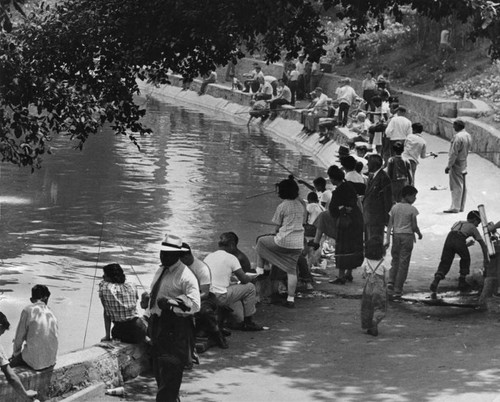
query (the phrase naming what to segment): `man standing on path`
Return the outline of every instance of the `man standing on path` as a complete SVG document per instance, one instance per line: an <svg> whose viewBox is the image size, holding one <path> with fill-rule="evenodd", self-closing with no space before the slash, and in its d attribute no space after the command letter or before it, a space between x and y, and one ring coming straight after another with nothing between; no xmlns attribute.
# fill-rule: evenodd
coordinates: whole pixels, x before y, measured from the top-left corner
<svg viewBox="0 0 500 402"><path fill-rule="evenodd" d="M467 159L472 143L471 135L465 130L465 124L462 120L458 119L453 122L453 127L456 133L453 138L450 145L448 164L445 170L445 174L449 174L449 179L452 202L451 203L451 208L442 212L449 213L454 213L463 212L466 199L466 182L465 178L467 173Z"/></svg>
<svg viewBox="0 0 500 402"><path fill-rule="evenodd" d="M385 131L386 136L391 142L387 144L388 148L383 150L383 157L386 164L389 158L389 157L395 155L393 148L394 144L398 141L404 143L407 137L412 134L412 124L410 120L405 116L407 111L404 106L399 106L397 110L397 115L393 117L390 120Z"/></svg>
<svg viewBox="0 0 500 402"><path fill-rule="evenodd" d="M432 156L437 157L437 155L431 152L427 153L426 147L427 145L425 140L422 136L423 129L423 125L418 122L412 124L412 134L408 135L404 144L404 149L402 157L410 162L413 181L413 185L415 186L415 175L417 166L419 162L419 158L427 158L428 156Z"/></svg>
<svg viewBox="0 0 500 402"><path fill-rule="evenodd" d="M392 200L391 181L386 173L382 168L383 161L381 156L377 154L371 154L368 158L368 164L369 178L363 201L363 215L365 227L365 241L376 236L384 238L384 230L389 220L389 212L392 207Z"/></svg>
<svg viewBox="0 0 500 402"><path fill-rule="evenodd" d="M179 259L190 250L184 247L181 239L177 236L167 235L161 245L160 258L161 264L152 281L148 304L149 322L148 334L152 342L152 352L153 368L158 388L156 402L178 402L179 391L182 381L184 367L190 364L192 359L193 321L193 314L199 311L201 303L197 279L193 273ZM149 297L143 295L143 300Z"/></svg>

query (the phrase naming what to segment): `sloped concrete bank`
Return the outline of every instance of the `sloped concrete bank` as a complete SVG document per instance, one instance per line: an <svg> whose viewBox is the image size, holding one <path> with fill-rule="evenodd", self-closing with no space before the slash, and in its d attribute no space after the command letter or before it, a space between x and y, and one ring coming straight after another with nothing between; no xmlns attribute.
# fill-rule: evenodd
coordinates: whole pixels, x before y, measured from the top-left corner
<svg viewBox="0 0 500 402"><path fill-rule="evenodd" d="M169 77L173 85L154 86L144 82L139 82L139 86L143 96L170 102L174 101L191 105L216 112L228 115L240 122L247 122L249 117L248 113L250 109L249 103L251 98L250 94L233 91L226 86L215 84L208 85L206 94L200 97L197 93L200 83L196 81L192 83L191 90L185 91L181 88L182 83L180 77ZM325 145L321 145L318 141L319 134L308 135L300 133L303 127L300 121L300 112L296 110L285 110L273 121L266 121L263 125L255 121L251 124L259 125L292 147L311 156L320 166L328 167L336 162L336 155L339 145L344 143L354 134L345 128L337 128L334 132L335 141L331 141Z"/></svg>
<svg viewBox="0 0 500 402"><path fill-rule="evenodd" d="M59 356L56 364L53 368L37 372L29 369L15 369L26 389L33 389L38 391L38 398L42 401L62 396L97 383L105 383L109 387L122 385L124 381L135 377L149 369L149 360L145 345L135 345L112 342L103 347L95 346L79 351L73 352ZM0 380L0 401L17 402L22 400L2 376Z"/></svg>
<svg viewBox="0 0 500 402"><path fill-rule="evenodd" d="M466 121L466 130L472 134L474 140L472 148L473 152L478 154L500 167L500 132L494 127L474 118L490 114L492 110L483 102L472 100L458 100L446 99L414 93L396 88L391 88L392 94L398 97L400 103L408 108L408 117L414 122L422 122L425 131L431 134L440 136L449 140L453 132L452 123L454 118L459 117ZM280 64L272 64L268 65L264 62L249 58L244 58L239 61L236 67L236 77L243 79L242 74L251 71L255 62L261 65L264 74L281 78L284 67ZM320 80L319 85L333 98L341 75L323 73ZM360 96L361 94L361 80L353 79L351 84ZM226 68L222 67L217 70L220 83L224 80L226 75Z"/></svg>

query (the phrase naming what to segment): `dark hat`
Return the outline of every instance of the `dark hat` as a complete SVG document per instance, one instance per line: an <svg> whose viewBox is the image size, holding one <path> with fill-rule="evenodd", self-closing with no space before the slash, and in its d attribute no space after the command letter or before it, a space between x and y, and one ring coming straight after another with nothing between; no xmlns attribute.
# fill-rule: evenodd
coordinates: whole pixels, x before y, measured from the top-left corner
<svg viewBox="0 0 500 402"><path fill-rule="evenodd" d="M167 234L161 244L161 246L160 250L163 251L178 251L182 252L191 251L187 248L183 247L183 243L181 238L175 235L169 235Z"/></svg>
<svg viewBox="0 0 500 402"><path fill-rule="evenodd" d="M323 92L323 89L321 87L317 87L316 86L315 91Z"/></svg>
<svg viewBox="0 0 500 402"><path fill-rule="evenodd" d="M454 120L453 124L457 126L463 128L461 129L465 128L465 123L464 121L460 119L455 119L457 120Z"/></svg>
<svg viewBox="0 0 500 402"><path fill-rule="evenodd" d="M338 150L337 156L339 157L343 157L351 155L350 154L350 149L347 147L343 145L341 145Z"/></svg>
<svg viewBox="0 0 500 402"><path fill-rule="evenodd" d="M396 141L393 145L392 147L394 151L403 151L404 149L404 144L402 142L398 141Z"/></svg>

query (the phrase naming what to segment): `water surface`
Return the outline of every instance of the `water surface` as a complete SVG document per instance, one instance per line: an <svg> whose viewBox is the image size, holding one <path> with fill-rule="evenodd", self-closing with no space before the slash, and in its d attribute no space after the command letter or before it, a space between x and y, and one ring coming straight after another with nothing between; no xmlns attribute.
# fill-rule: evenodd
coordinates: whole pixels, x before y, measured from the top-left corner
<svg viewBox="0 0 500 402"><path fill-rule="evenodd" d="M97 285L102 275L101 266L111 262L121 263L131 281L147 288L159 263L159 245L165 233L175 233L192 245L195 253L201 257L216 249L219 234L225 231L235 231L240 238L240 247L254 260L254 243L257 235L274 231L268 224L280 199L274 194L253 196L272 190L276 182L285 178L291 172L309 181L325 172L308 158L256 128L249 129L243 124L222 115L211 115L175 105L149 101L147 123L155 132L151 136L140 137L140 152L127 138L105 131L89 139L82 152L72 149L67 138L54 140L54 155L45 158L43 168L32 174L27 170L4 164L0 168L0 310L6 314L13 327L0 338L1 343L9 354L20 312L29 301L31 287L38 283L46 284L52 292L49 304L59 319L60 333L60 353L78 349L95 344L104 334L101 305L97 295ZM305 198L307 189L300 194Z"/></svg>

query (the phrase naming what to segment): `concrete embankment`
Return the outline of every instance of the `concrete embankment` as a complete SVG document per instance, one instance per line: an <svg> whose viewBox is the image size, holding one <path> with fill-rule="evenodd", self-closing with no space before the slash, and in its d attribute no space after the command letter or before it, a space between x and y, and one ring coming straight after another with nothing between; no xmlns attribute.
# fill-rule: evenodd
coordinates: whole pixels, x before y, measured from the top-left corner
<svg viewBox="0 0 500 402"><path fill-rule="evenodd" d="M465 121L467 131L473 135L474 141L471 150L500 167L500 134L497 129L475 118L491 114L492 110L483 102L475 100L455 100L414 93L396 88L391 88L391 94L398 97L400 103L408 108L408 117L414 122L422 122L425 131L431 134L440 136L449 140L453 131L452 124L453 118L459 117ZM242 74L251 71L255 62L259 63L265 75L272 75L276 77L281 77L283 72L283 66L279 64L272 64L268 65L264 62L248 58L244 58L237 63L236 70L236 76L243 80ZM318 83L329 96L334 97L335 90L338 86L340 75L323 73ZM361 80L353 79L351 85L361 96ZM217 70L220 83L224 81L226 74L226 68L222 67Z"/></svg>
<svg viewBox="0 0 500 402"><path fill-rule="evenodd" d="M143 96L170 102L174 101L196 106L204 109L226 114L241 122L246 122L250 116L246 113L251 109L249 105L251 94L234 91L229 87L217 84L208 85L206 94L201 96L197 94L200 83L195 81L191 86L191 91L184 91L180 88L182 80L178 77L170 77L172 85L155 87L140 81L139 85ZM311 155L320 166L327 167L333 164L337 160L336 153L339 145L345 143L354 134L345 128L335 128L334 133L334 140L324 145L318 142L319 137L318 133L308 136L300 132L304 126L300 123L300 110L289 109L279 113L279 117L272 121L267 121L261 126L272 133L280 140L299 150ZM259 124L254 120L254 124Z"/></svg>
<svg viewBox="0 0 500 402"><path fill-rule="evenodd" d="M121 385L125 381L135 377L150 367L145 345L134 345L113 342L94 346L83 350L73 352L59 356L56 364L53 368L37 372L29 369L15 369L26 388L37 390L39 394L39 399L43 401L62 396L97 383L104 383L109 387ZM0 401L16 402L22 401L2 376L0 380Z"/></svg>

